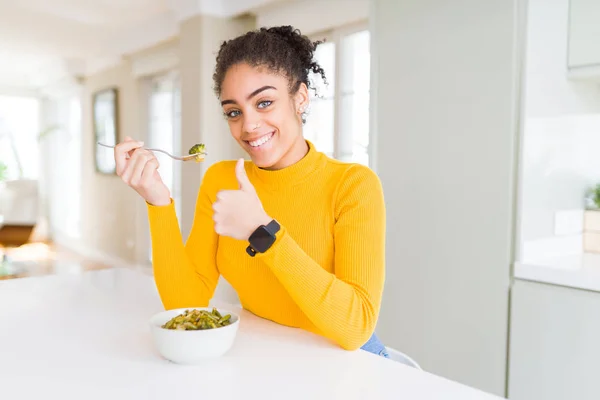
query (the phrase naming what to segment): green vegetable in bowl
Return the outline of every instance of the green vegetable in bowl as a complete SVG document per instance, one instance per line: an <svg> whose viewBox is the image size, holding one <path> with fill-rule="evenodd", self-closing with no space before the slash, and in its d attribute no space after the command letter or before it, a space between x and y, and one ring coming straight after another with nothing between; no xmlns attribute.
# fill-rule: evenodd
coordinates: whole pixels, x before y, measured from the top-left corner
<svg viewBox="0 0 600 400"><path fill-rule="evenodd" d="M216 308L213 308L212 313L204 310L187 310L183 313L173 318L164 324L161 328L176 330L201 330L212 329L226 326L231 324L231 315L229 314L222 316Z"/></svg>
<svg viewBox="0 0 600 400"><path fill-rule="evenodd" d="M200 162L200 161L204 160L204 155L206 154L205 149L205 144L196 144L189 149L189 154L192 155L196 155L195 160L196 158L196 162Z"/></svg>

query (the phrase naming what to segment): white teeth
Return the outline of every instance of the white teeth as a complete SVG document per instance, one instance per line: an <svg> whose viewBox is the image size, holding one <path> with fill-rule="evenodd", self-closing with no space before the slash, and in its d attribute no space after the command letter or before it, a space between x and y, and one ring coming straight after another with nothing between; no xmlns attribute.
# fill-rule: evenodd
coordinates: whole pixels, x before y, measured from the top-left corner
<svg viewBox="0 0 600 400"><path fill-rule="evenodd" d="M249 142L250 146L255 147L257 147L265 143L271 139L273 137L274 133L273 132L269 134L264 136L257 140Z"/></svg>

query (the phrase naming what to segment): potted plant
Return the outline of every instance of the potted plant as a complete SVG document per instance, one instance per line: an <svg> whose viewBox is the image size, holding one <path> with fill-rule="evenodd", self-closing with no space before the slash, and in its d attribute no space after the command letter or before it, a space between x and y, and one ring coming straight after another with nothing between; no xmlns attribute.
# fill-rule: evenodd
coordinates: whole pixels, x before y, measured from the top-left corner
<svg viewBox="0 0 600 400"><path fill-rule="evenodd" d="M0 183L4 182L7 178L7 165L4 163L0 161Z"/></svg>
<svg viewBox="0 0 600 400"><path fill-rule="evenodd" d="M0 191L5 187L5 183L4 183L8 178L8 168L6 164L4 162L0 161ZM0 204L1 202L1 197L0 199Z"/></svg>
<svg viewBox="0 0 600 400"><path fill-rule="evenodd" d="M584 252L600 253L600 182L586 192L585 203L583 231L583 244Z"/></svg>
<svg viewBox="0 0 600 400"><path fill-rule="evenodd" d="M586 194L586 209L593 211L600 211L600 182L593 187L589 189Z"/></svg>

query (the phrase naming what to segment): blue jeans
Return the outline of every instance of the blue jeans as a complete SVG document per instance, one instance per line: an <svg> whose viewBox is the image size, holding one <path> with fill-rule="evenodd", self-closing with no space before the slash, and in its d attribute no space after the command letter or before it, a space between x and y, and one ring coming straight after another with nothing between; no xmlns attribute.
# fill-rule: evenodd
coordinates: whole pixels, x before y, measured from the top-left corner
<svg viewBox="0 0 600 400"><path fill-rule="evenodd" d="M385 346L377 336L374 332L369 340L361 347L361 349L381 356L389 359L389 355Z"/></svg>

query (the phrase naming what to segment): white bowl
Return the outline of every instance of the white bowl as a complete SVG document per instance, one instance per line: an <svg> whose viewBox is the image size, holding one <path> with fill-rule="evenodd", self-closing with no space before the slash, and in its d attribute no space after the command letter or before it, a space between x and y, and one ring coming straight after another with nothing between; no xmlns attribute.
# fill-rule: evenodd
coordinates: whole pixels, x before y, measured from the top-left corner
<svg viewBox="0 0 600 400"><path fill-rule="evenodd" d="M239 315L228 310L216 308L223 315L231 314L231 324L218 328L194 331L165 329L161 326L171 319L187 310L203 310L212 311L213 307L194 307L190 308L175 309L161 312L153 316L149 321L153 338L158 351L164 358L178 364L195 364L200 363L207 359L219 357L225 354L233 345L239 326Z"/></svg>

